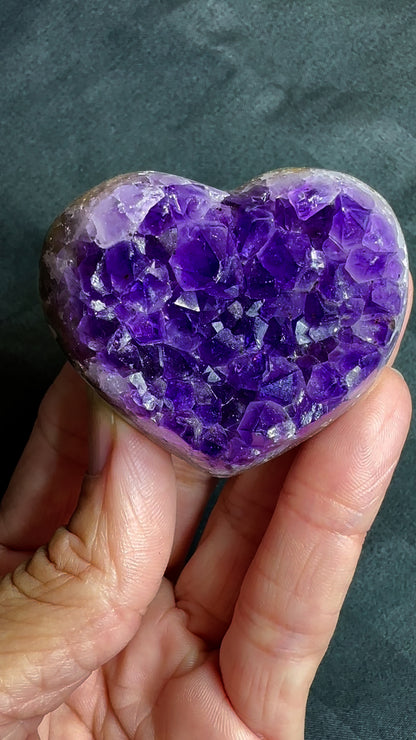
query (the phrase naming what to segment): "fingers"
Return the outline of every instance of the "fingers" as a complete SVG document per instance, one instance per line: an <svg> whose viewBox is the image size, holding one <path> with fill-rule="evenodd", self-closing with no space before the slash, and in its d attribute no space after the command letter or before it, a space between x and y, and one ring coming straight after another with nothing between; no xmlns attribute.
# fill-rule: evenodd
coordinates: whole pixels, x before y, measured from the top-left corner
<svg viewBox="0 0 416 740"><path fill-rule="evenodd" d="M33 431L0 506L0 545L15 550L29 551L46 542L59 525L67 523L76 503L87 464L87 401L85 384L70 365L66 364L43 399ZM3 572L8 572L10 563L2 562ZM16 562L20 562L22 555L16 552Z"/></svg>
<svg viewBox="0 0 416 740"><path fill-rule="evenodd" d="M175 523L175 481L170 456L112 414L102 403L95 418L92 437L98 445L92 457L94 475L86 476L78 507L67 528L58 529L47 547L37 550L33 557L0 582L0 728L12 718L25 719L49 712L64 700L67 694L93 670L120 651L136 631L142 615L157 591L170 554Z"/></svg>
<svg viewBox="0 0 416 740"><path fill-rule="evenodd" d="M76 506L82 481L87 465L88 402L85 383L74 369L67 363L46 394L41 404L35 426L7 490L0 504L0 575L7 573L32 554L35 549L48 541L58 527L67 523ZM172 572L180 567L188 551L195 531L213 487L212 477L177 458L173 458L177 479L177 524L169 567Z"/></svg>
<svg viewBox="0 0 416 740"><path fill-rule="evenodd" d="M254 468L227 482L212 513L196 551L178 579L175 590L178 606L188 613L190 630L204 639L207 644L218 645L229 625L242 581L275 508L281 486L296 452L290 452L264 465Z"/></svg>
<svg viewBox="0 0 416 740"><path fill-rule="evenodd" d="M191 546L195 533L216 482L209 473L199 469L179 458L172 456L176 476L177 494L177 513L174 540L168 568L167 576L174 581L183 564Z"/></svg>
<svg viewBox="0 0 416 740"><path fill-rule="evenodd" d="M389 482L406 436L410 419L410 395L399 373L386 368L374 389L343 416L304 444L287 477L274 515L242 585L231 625L223 641L220 654L220 663L226 691L237 713L253 731L268 738L303 739L303 715L308 689L333 633L342 603L354 572L365 535L373 521Z"/></svg>

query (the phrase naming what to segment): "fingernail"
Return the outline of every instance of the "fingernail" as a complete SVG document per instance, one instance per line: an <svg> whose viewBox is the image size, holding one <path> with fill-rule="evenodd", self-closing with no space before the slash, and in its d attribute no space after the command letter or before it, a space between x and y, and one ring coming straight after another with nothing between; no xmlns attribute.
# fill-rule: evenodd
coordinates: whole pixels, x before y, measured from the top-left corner
<svg viewBox="0 0 416 740"><path fill-rule="evenodd" d="M391 371L392 369L396 374L400 376L400 378L404 379L404 377L400 371L395 367L391 367Z"/></svg>
<svg viewBox="0 0 416 740"><path fill-rule="evenodd" d="M89 458L88 471L89 475L94 476L99 475L105 466L113 445L114 433L114 415L109 406L97 396L95 392L89 391L90 403L89 451Z"/></svg>

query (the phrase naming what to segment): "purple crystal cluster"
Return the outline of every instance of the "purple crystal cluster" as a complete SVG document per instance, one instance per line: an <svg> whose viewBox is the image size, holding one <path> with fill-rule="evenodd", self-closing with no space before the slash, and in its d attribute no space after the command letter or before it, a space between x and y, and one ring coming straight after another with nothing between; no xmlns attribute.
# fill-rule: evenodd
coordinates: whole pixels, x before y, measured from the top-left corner
<svg viewBox="0 0 416 740"><path fill-rule="evenodd" d="M99 186L71 205L53 225L45 241L41 264L41 291L47 317L71 361L100 393L135 425L176 453L219 475L229 475L270 458L305 438L340 412L363 391L390 356L403 321L407 292L407 258L402 232L391 209L381 196L353 177L321 170L285 170L265 175L229 194L179 177L152 172L125 175Z"/></svg>

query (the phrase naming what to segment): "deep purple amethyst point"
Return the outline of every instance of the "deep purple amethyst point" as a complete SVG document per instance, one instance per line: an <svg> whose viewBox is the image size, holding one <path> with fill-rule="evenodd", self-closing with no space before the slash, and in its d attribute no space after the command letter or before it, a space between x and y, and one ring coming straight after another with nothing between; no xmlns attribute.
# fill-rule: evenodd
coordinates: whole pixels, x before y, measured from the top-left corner
<svg viewBox="0 0 416 740"><path fill-rule="evenodd" d="M121 176L100 185L67 208L50 229L42 254L40 284L46 315L68 357L90 383L134 425L172 451L217 475L230 475L271 458L306 438L349 406L371 382L390 357L404 320L408 281L407 255L402 232L391 208L381 196L351 176L321 170L284 170L264 175L230 194L172 175L150 172Z"/></svg>

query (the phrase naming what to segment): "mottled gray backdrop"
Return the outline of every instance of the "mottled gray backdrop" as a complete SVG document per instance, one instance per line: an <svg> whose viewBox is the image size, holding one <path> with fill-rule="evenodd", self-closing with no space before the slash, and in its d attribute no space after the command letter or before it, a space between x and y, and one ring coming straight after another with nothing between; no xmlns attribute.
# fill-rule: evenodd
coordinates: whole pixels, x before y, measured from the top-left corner
<svg viewBox="0 0 416 740"><path fill-rule="evenodd" d="M37 264L43 236L50 222L70 200L103 179L131 170L152 169L177 173L228 189L262 172L284 166L316 166L346 171L368 182L390 201L402 224L414 264L416 243L415 3L410 0L352 0L342 3L337 0L129 0L111 2L82 0L3 0L0 11L1 221L0 261L1 351L0 371L3 423L6 437L2 471L4 487L31 427L39 400L63 360L45 325L37 295ZM344 607L335 638L313 686L308 709L306 737L310 740L386 740L416 738L416 556L415 431L413 427L400 465L373 530L368 536L356 577ZM411 322L397 363L414 391L416 385L415 322Z"/></svg>

